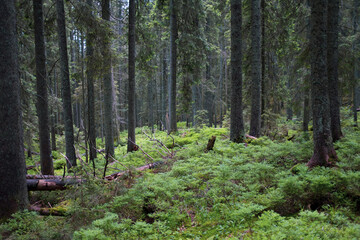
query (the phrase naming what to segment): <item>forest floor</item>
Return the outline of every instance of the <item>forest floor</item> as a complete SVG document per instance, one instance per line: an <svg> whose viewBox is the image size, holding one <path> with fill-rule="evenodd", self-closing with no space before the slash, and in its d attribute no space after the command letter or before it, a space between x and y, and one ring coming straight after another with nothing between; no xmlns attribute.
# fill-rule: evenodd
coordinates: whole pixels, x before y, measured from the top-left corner
<svg viewBox="0 0 360 240"><path fill-rule="evenodd" d="M99 154L95 162L96 178L94 178L92 164L86 164L85 155L72 174L88 180L79 186L69 186L67 190L46 192L36 191L30 192L30 200L33 205L50 208L60 216L42 216L32 210L14 214L12 219L0 225L0 238L7 239L360 239L360 130L352 126L350 118L342 119L344 138L335 144L338 160L333 168L316 167L310 171L305 165L312 155L313 151L312 134L300 132L301 122L278 120L268 136L257 139L248 139L246 144L238 144L230 142L228 128L186 128L184 123L179 123L179 132L171 136L159 130L152 134L149 128L137 129L137 143L141 149L132 153L126 153L126 133L121 133L115 152L115 159L108 163L106 175L126 170L125 174L114 180L103 180L104 170L106 163L103 155ZM54 151L56 175L63 175L64 160L59 152ZM153 162L164 163L143 171L136 171L136 168ZM211 136L216 136L214 149L206 153L205 149ZM32 160L27 158L27 165L34 165L39 158L35 155ZM58 138L58 146L61 150L64 140ZM30 174L38 174L38 168L27 171ZM81 155L85 152L79 145L77 152ZM103 148L103 143L98 138L98 148Z"/></svg>

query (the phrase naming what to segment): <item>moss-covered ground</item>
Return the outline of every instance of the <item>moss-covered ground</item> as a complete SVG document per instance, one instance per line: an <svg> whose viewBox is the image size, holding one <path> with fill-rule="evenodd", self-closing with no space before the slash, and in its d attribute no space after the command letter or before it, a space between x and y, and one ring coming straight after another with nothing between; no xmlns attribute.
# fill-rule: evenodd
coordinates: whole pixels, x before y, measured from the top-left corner
<svg viewBox="0 0 360 240"><path fill-rule="evenodd" d="M65 216L41 216L36 213L28 211L14 214L12 219L0 225L0 232L3 239L360 239L360 129L353 128L350 120L343 119L343 130L345 137L334 145L339 158L334 168L319 167L309 170L305 165L312 155L313 147L311 132L305 134L299 131L301 123L278 121L276 134L239 144L230 142L228 128L186 128L184 123L179 123L179 131L171 136L159 130L152 134L148 128L137 129L137 143L142 149L132 153L126 153L126 133L121 133L115 153L115 160L108 164L106 175L125 170L131 170L119 179L112 181L101 180L104 173L105 159L100 153L95 162L97 178L93 177L92 164L86 164L85 155L83 161L73 173L89 180L86 183L64 191L46 192L30 192L30 200L65 211ZM54 152L56 175L62 175L64 162L59 152ZM149 170L138 172L133 169L154 161L162 161L166 163ZM214 149L208 153L203 152L210 136L217 136ZM33 160L27 159L29 166L37 160L35 155ZM97 147L102 148L103 144L99 138ZM79 156L85 151L78 147ZM35 174L39 170L35 169L28 173ZM163 146L152 138L163 142Z"/></svg>

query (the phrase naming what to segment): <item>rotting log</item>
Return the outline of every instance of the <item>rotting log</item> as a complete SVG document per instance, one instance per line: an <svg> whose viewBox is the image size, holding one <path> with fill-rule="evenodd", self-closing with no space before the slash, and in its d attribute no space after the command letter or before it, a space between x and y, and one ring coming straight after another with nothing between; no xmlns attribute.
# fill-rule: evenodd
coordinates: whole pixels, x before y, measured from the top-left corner
<svg viewBox="0 0 360 240"><path fill-rule="evenodd" d="M160 165L165 164L165 162L163 161L156 161L158 162L151 163L140 167L135 169L137 171L143 171L147 169L152 169ZM113 180L118 178L130 172L131 171L123 171L121 172L116 173L106 176L105 179L108 180Z"/></svg>
<svg viewBox="0 0 360 240"><path fill-rule="evenodd" d="M82 183L86 181L85 180L77 179L26 179L27 183L28 191L45 191L60 190L64 190L69 185L77 185Z"/></svg>
<svg viewBox="0 0 360 240"><path fill-rule="evenodd" d="M60 211L55 208L46 208L33 205L31 205L30 208L31 211L35 211L39 213L40 215L47 216L51 215L54 216L65 216L65 212L64 211Z"/></svg>
<svg viewBox="0 0 360 240"><path fill-rule="evenodd" d="M206 149L203 151L206 153L212 150L213 150L214 145L216 140L216 136L212 136L211 139L209 139Z"/></svg>

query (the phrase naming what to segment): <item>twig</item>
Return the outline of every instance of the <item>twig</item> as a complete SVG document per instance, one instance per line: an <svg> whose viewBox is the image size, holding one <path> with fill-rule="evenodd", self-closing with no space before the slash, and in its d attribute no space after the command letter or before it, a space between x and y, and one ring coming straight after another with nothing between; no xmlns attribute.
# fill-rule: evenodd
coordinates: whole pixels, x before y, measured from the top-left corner
<svg viewBox="0 0 360 240"><path fill-rule="evenodd" d="M157 142L163 147L164 147L171 156L172 157L173 157L173 153L168 149L164 143L154 137L155 138L151 138L143 129L142 131L146 137L147 136L151 141L155 141Z"/></svg>
<svg viewBox="0 0 360 240"><path fill-rule="evenodd" d="M138 147L146 156L152 160L152 162L155 162L155 160L148 154L138 145L129 139L127 140L129 141Z"/></svg>

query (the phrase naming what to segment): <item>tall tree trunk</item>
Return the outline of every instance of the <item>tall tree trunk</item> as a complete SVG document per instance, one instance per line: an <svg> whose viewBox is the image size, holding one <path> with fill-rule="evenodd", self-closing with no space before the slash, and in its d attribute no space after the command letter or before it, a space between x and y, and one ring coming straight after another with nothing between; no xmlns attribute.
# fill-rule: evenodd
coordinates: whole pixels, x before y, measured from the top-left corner
<svg viewBox="0 0 360 240"><path fill-rule="evenodd" d="M113 96L111 70L112 70L111 65L111 40L108 34L107 36L103 36L103 44L104 70L103 82L104 84L104 100L105 122L104 120L105 126L105 144L106 156L114 156L114 148L113 125ZM110 0L102 0L102 17L105 21L110 22Z"/></svg>
<svg viewBox="0 0 360 240"><path fill-rule="evenodd" d="M166 104L167 94L168 71L166 55L166 48L164 47L162 55L162 86L161 93L162 97L161 104L162 114L161 112L162 120L162 124L165 130L166 128Z"/></svg>
<svg viewBox="0 0 360 240"><path fill-rule="evenodd" d="M177 130L176 104L176 89L177 67L177 43L176 43L178 36L177 19L175 6L177 2L174 0L170 0L170 68L169 91L169 95L168 93L169 101L169 116L170 124L168 132L176 132Z"/></svg>
<svg viewBox="0 0 360 240"><path fill-rule="evenodd" d="M13 212L27 208L28 204L28 195L26 181L26 168L24 156L23 137L20 96L20 85L18 59L18 51L16 29L16 18L15 1L11 0L7 0L1 2L0 15L0 50L1 54L0 69L0 121L2 126L6 126L0 128L0 213L0 220L10 217Z"/></svg>
<svg viewBox="0 0 360 240"><path fill-rule="evenodd" d="M93 48L94 40L94 35L90 27L87 31L86 47L87 63L86 69L87 83L87 94L88 108L87 112L88 118L88 134L89 140L88 138L89 150L89 157L90 161L94 161L95 158L97 158L96 143L96 133L95 110L95 104L94 81L94 67L95 63L93 57L94 59L94 46ZM92 17L92 0L87 0L87 3Z"/></svg>
<svg viewBox="0 0 360 240"><path fill-rule="evenodd" d="M327 8L327 0L313 0L311 3L311 34L310 38L311 60L312 99L313 119L313 129L314 149L314 153L307 166L311 167L318 166L329 166L329 158L333 157L336 158L336 154L332 144L330 124L330 105L328 87L327 64L327 13L323 10Z"/></svg>
<svg viewBox="0 0 360 240"><path fill-rule="evenodd" d="M264 119L263 117L265 112L266 106L266 78L265 72L266 70L266 60L265 41L266 33L265 22L266 24L265 13L266 5L265 0L261 0L261 127L264 128Z"/></svg>
<svg viewBox="0 0 360 240"><path fill-rule="evenodd" d="M59 42L60 60L60 64L62 84L63 104L64 113L65 131L66 153L67 160L67 165L68 169L76 165L76 158L74 144L74 136L73 125L71 99L71 94L69 74L69 70L67 50L67 43L66 32L65 17L64 4L63 0L56 0L57 17L58 33Z"/></svg>
<svg viewBox="0 0 360 240"><path fill-rule="evenodd" d="M261 125L261 21L260 0L252 0L251 3L251 77L252 81L251 104L251 112L250 131L250 135L257 137L261 136L260 135Z"/></svg>
<svg viewBox="0 0 360 240"><path fill-rule="evenodd" d="M136 121L135 110L135 70L135 35L136 11L135 0L129 0L129 34L128 38L129 38L128 42L129 46L128 61L129 61L128 68L129 79L128 86L128 142L127 151L130 152L135 150L135 146L136 141L135 136Z"/></svg>
<svg viewBox="0 0 360 240"><path fill-rule="evenodd" d="M44 32L43 9L43 0L33 0L33 4L35 39L35 47L36 69L37 102L37 111L39 126L40 159L41 167L41 173L44 175L54 175L53 161L51 157L50 135L49 130L48 100L48 94L47 89L48 85L47 80L46 66L45 47Z"/></svg>
<svg viewBox="0 0 360 240"><path fill-rule="evenodd" d="M305 89L304 98L303 115L303 131L306 132L308 131L308 126L310 119L310 111L309 106L310 102L309 97L310 99L309 89L307 89L306 91Z"/></svg>
<svg viewBox="0 0 360 240"><path fill-rule="evenodd" d="M243 141L244 137L243 109L242 98L242 6L241 8L242 2L241 0L231 0L231 89L231 102L230 125L230 137L231 141L239 143Z"/></svg>
<svg viewBox="0 0 360 240"><path fill-rule="evenodd" d="M359 104L358 99L358 91L359 85L358 87L359 75L358 58L354 56L354 70L353 89L353 116L354 126L357 126L358 115L357 112L357 108ZM358 10L360 5L360 1L358 0L353 0L353 5L354 3L353 10L353 19L354 35L356 35L359 22L359 14ZM353 51L356 52L358 48L358 40L354 40L353 47Z"/></svg>
<svg viewBox="0 0 360 240"><path fill-rule="evenodd" d="M339 28L338 30L339 19L339 0L328 0L328 16L327 23L328 27L327 36L327 44L328 42L327 51L327 58L328 64L327 68L329 85L330 110L331 124L331 128L332 138L334 142L340 139L342 136L340 121L340 105L338 75L338 36Z"/></svg>

